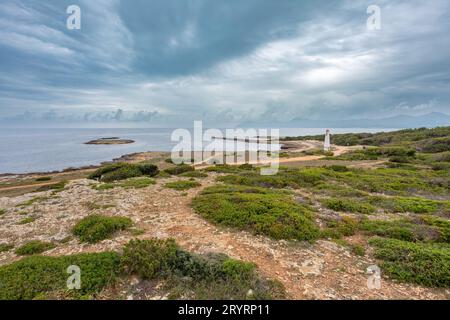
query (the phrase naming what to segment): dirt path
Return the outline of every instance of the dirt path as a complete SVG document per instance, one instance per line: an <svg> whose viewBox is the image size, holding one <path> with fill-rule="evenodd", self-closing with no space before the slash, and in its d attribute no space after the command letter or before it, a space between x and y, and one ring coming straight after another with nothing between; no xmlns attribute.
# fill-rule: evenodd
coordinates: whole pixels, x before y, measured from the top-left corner
<svg viewBox="0 0 450 320"><path fill-rule="evenodd" d="M8 187L0 187L0 192L5 191L16 190L29 188L33 187L37 187L53 185L57 183L58 182L53 181L53 182L42 183L34 184L21 185Z"/></svg>

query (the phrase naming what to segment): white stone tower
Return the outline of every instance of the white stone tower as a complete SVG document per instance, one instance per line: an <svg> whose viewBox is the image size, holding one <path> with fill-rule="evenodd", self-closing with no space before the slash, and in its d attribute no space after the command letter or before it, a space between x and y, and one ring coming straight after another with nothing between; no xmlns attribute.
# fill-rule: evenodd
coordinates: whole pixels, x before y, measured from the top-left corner
<svg viewBox="0 0 450 320"><path fill-rule="evenodd" d="M330 131L331 130L327 129L325 134L324 145L324 151L327 152L331 151L330 135Z"/></svg>

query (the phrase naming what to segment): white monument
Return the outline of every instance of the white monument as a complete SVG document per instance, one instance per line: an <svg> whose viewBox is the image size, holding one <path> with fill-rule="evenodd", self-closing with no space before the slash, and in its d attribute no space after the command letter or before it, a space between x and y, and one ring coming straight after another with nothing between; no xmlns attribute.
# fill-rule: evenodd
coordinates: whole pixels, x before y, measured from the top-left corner
<svg viewBox="0 0 450 320"><path fill-rule="evenodd" d="M326 131L324 142L324 151L327 152L331 151L330 136L330 131L328 128Z"/></svg>

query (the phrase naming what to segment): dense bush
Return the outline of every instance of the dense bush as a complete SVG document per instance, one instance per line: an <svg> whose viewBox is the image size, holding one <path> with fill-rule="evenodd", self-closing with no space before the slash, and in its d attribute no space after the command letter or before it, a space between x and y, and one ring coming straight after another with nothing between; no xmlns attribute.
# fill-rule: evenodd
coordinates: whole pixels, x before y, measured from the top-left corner
<svg viewBox="0 0 450 320"><path fill-rule="evenodd" d="M200 183L196 181L184 180L178 180L180 181L170 182L165 184L164 187L174 189L180 191L187 190L193 188L195 188L201 186L201 184Z"/></svg>
<svg viewBox="0 0 450 320"><path fill-rule="evenodd" d="M339 165L333 165L329 166L329 168L330 169L337 172L345 172L349 171L349 168L345 166Z"/></svg>
<svg viewBox="0 0 450 320"><path fill-rule="evenodd" d="M48 181L52 180L52 177L48 176L42 176L44 177L39 177L34 180L37 182L41 182Z"/></svg>
<svg viewBox="0 0 450 320"><path fill-rule="evenodd" d="M0 267L0 300L20 300L24 299L28 300L53 294L58 295L69 295L69 297L79 297L83 295L96 293L106 286L112 283L116 279L119 262L119 257L117 253L106 252L104 253L96 253L57 257L51 257L35 256L27 257L11 264ZM82 271L81 286L80 290L67 291L67 286L66 282L68 277L67 268L72 265L79 266Z"/></svg>
<svg viewBox="0 0 450 320"><path fill-rule="evenodd" d="M427 286L446 287L450 287L450 267L450 246L446 244L434 244L414 243L393 239L373 238L369 242L375 249L374 253L376 258L383 260L381 266L383 271L387 273L393 278L407 282L412 282Z"/></svg>
<svg viewBox="0 0 450 320"><path fill-rule="evenodd" d="M192 171L195 171L195 168L192 166L185 164L181 164L179 165L165 169L164 172L165 172L171 175L180 175L180 174Z"/></svg>
<svg viewBox="0 0 450 320"><path fill-rule="evenodd" d="M179 175L181 177L198 178L204 178L208 177L208 174L205 173L200 171L187 171L189 172L185 172Z"/></svg>
<svg viewBox="0 0 450 320"><path fill-rule="evenodd" d="M144 175L149 176L154 176L158 174L158 169L156 165L150 164L139 164L119 163L115 163L101 167L91 174L89 176L90 179L94 179L99 180L103 182L111 182L135 177L139 177Z"/></svg>
<svg viewBox="0 0 450 320"><path fill-rule="evenodd" d="M417 150L418 148L421 152L428 153L437 153L450 151L450 133L449 136L441 138L431 139L423 141L419 143L417 143Z"/></svg>
<svg viewBox="0 0 450 320"><path fill-rule="evenodd" d="M361 199L339 198L330 198L323 201L323 202L326 207L332 210L340 212L360 213L369 214L375 212L375 208L369 203L359 200Z"/></svg>
<svg viewBox="0 0 450 320"><path fill-rule="evenodd" d="M5 214L6 212L6 210L4 209L0 209L0 216Z"/></svg>
<svg viewBox="0 0 450 320"><path fill-rule="evenodd" d="M209 167L208 167L204 170L208 172L229 173L240 173L244 172L255 171L256 169L255 167L249 164L245 164L237 166L237 165L217 164L217 165Z"/></svg>
<svg viewBox="0 0 450 320"><path fill-rule="evenodd" d="M393 156L389 158L390 163L391 162L398 163L409 163L410 161L407 157L403 156Z"/></svg>
<svg viewBox="0 0 450 320"><path fill-rule="evenodd" d="M1 243L0 246L0 253L8 251L14 248L14 245L6 243Z"/></svg>
<svg viewBox="0 0 450 320"><path fill-rule="evenodd" d="M54 248L57 246L52 243L39 241L38 240L34 240L26 243L16 249L15 253L18 255L30 255L39 254Z"/></svg>
<svg viewBox="0 0 450 320"><path fill-rule="evenodd" d="M326 221L326 227L320 231L320 238L327 238L338 239L344 236L349 236L354 235L357 230L358 230L358 226L359 222L355 219L350 217L342 217L341 219Z"/></svg>
<svg viewBox="0 0 450 320"><path fill-rule="evenodd" d="M65 187L68 182L66 181L61 181L53 184L45 185L39 187L34 191L38 192L51 191L49 190L58 191L62 191Z"/></svg>
<svg viewBox="0 0 450 320"><path fill-rule="evenodd" d="M131 240L124 248L121 260L121 266L124 271L129 274L136 274L145 279L153 279L157 277L164 276L171 274L172 267L176 258L178 247L173 239L165 240L160 240L155 239L151 240Z"/></svg>
<svg viewBox="0 0 450 320"><path fill-rule="evenodd" d="M131 165L127 165L110 172L103 174L100 179L101 182L111 182L128 179L130 178L139 177L143 175L142 173L137 166Z"/></svg>
<svg viewBox="0 0 450 320"><path fill-rule="evenodd" d="M422 198L408 197L370 197L369 200L372 204L382 208L387 212L398 213L414 213L418 214L425 213L435 213L446 205L446 201L439 201L426 199Z"/></svg>
<svg viewBox="0 0 450 320"><path fill-rule="evenodd" d="M236 188L237 192L232 189L225 193L224 187L209 187L193 200L193 207L198 213L207 219L215 223L246 230L252 231L258 234L264 234L277 239L315 240L318 235L318 229L313 220L313 213L309 207L296 203L290 195L283 193L271 192L253 188Z"/></svg>
<svg viewBox="0 0 450 320"><path fill-rule="evenodd" d="M77 223L72 230L73 234L79 237L82 242L96 243L97 242L108 238L116 232L122 230L126 229L132 225L131 219L124 217L110 217L98 215L90 215Z"/></svg>
<svg viewBox="0 0 450 320"><path fill-rule="evenodd" d="M370 234L401 240L413 242L423 241L430 242L438 242L444 239L439 228L423 224L418 224L413 221L402 219L404 220L378 221L364 221L361 225L361 229Z"/></svg>
<svg viewBox="0 0 450 320"><path fill-rule="evenodd" d="M440 162L450 162L450 152L444 152L442 153L441 153L433 155L433 161Z"/></svg>
<svg viewBox="0 0 450 320"><path fill-rule="evenodd" d="M117 186L125 188L143 188L156 184L156 180L146 177L142 177L138 178L133 178L125 180L117 185Z"/></svg>
<svg viewBox="0 0 450 320"><path fill-rule="evenodd" d="M139 169L143 175L151 176L152 177L158 174L159 171L157 166L152 164L145 163L141 163L136 165Z"/></svg>

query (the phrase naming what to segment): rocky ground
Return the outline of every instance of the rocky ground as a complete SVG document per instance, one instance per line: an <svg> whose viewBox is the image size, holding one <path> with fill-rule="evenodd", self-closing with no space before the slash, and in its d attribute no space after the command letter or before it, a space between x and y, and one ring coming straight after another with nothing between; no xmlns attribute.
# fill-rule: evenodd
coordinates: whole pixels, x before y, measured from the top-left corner
<svg viewBox="0 0 450 320"><path fill-rule="evenodd" d="M277 279L283 283L290 299L448 299L450 294L449 290L424 288L419 286L399 283L383 276L380 289L368 289L367 282L369 275L366 271L368 266L376 265L377 261L370 258L370 250L363 257L355 255L347 248L326 240L320 240L313 244L290 241L276 241L263 236L256 236L249 233L215 226L204 220L191 209L190 204L192 198L205 187L216 183L214 173L210 173L208 178L199 180L203 186L186 191L178 191L164 188L163 184L179 178L158 179L157 184L141 189L116 188L102 191L92 188L97 182L85 179L72 180L60 193L51 191L6 197L0 197L0 208L6 209L6 213L0 216L0 243L10 243L17 247L29 240L51 241L57 243L57 247L44 254L51 255L63 255L84 252L95 252L109 250L119 250L126 242L135 237L132 230L119 233L112 239L105 240L97 244L81 244L71 234L71 229L78 220L94 212L114 216L126 216L131 218L137 228L142 230L142 235L136 236L143 239L155 237L162 238L172 237L184 248L198 253L211 252L221 252L235 258L256 263L260 271L264 276ZM140 283L139 292L148 292L140 297L154 297L155 283ZM12 250L0 254L0 264L3 265L19 259ZM19 224L25 217L34 217L35 221L25 224ZM359 243L358 236L347 238L349 242ZM130 286L123 285L124 290L132 290ZM124 291L126 297L132 297ZM34 203L26 203L33 199Z"/></svg>

